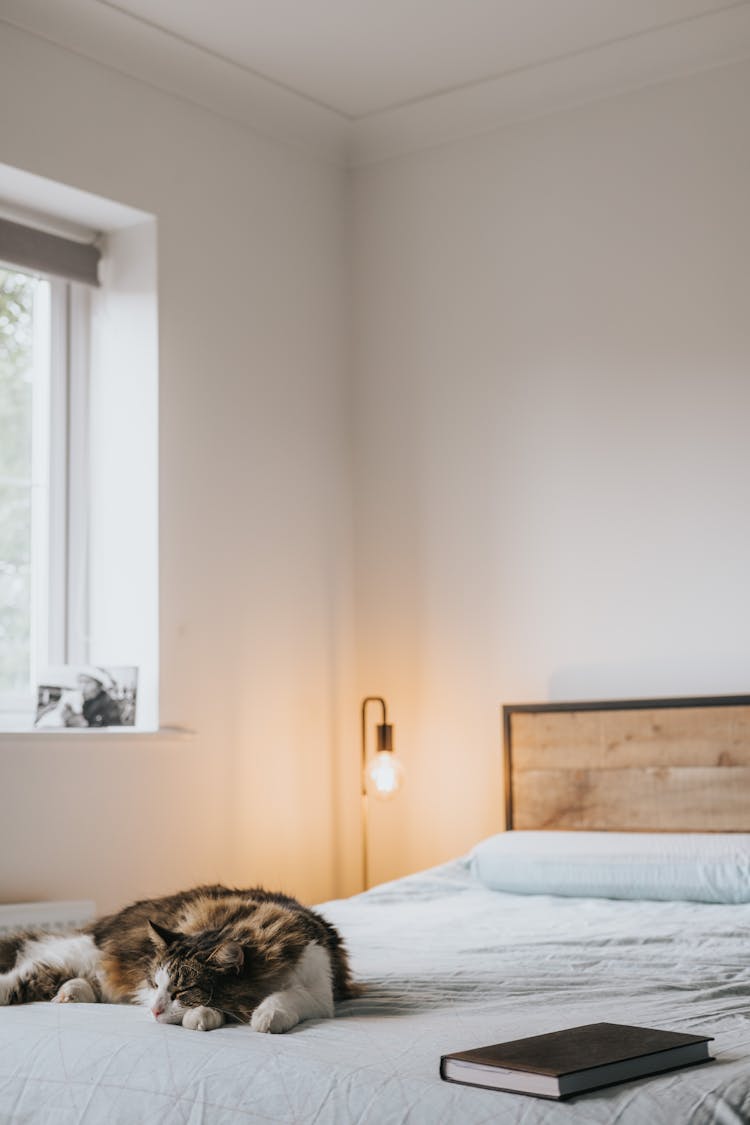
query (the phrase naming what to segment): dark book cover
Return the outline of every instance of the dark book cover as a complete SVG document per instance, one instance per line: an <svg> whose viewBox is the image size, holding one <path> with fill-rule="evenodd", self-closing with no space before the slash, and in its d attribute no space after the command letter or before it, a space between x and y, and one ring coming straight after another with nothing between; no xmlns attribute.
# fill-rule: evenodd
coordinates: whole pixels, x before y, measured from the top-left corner
<svg viewBox="0 0 750 1125"><path fill-rule="evenodd" d="M558 1097L681 1066L710 1060L707 1051L708 1036L602 1022L444 1055L441 1059L440 1074L446 1080Z"/></svg>
<svg viewBox="0 0 750 1125"><path fill-rule="evenodd" d="M595 1023L451 1054L443 1057L489 1066L496 1066L557 1076L637 1057L690 1044L708 1041L712 1037L609 1023Z"/></svg>

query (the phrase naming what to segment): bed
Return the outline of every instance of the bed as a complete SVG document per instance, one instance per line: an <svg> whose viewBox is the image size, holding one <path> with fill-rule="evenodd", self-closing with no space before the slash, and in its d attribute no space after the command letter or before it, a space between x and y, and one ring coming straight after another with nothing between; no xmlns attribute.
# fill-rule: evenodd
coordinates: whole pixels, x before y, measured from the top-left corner
<svg viewBox="0 0 750 1125"><path fill-rule="evenodd" d="M341 1005L335 1020L304 1024L284 1036L266 1036L232 1026L203 1035L149 1022L142 1011L131 1007L39 1004L0 1010L0 1122L221 1125L238 1122L362 1125L473 1125L492 1121L553 1125L565 1122L629 1125L741 1125L750 1117L750 697L505 708L506 813L511 831L482 842L468 856L319 908L346 934L356 975L368 984L365 996ZM598 1020L712 1034L715 1062L594 1092L565 1103L444 1083L438 1076L440 1054ZM592 839L610 841L611 862L587 847ZM703 901L675 897L694 884Z"/></svg>

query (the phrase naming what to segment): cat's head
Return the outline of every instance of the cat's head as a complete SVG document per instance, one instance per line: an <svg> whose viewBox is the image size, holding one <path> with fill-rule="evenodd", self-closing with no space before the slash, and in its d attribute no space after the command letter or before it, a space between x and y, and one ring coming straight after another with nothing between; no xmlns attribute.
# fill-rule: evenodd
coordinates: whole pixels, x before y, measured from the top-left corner
<svg viewBox="0 0 750 1125"><path fill-rule="evenodd" d="M154 955L147 974L146 985L139 994L140 1001L159 1023L181 1023L186 1011L202 1006L221 1008L225 995L231 990L230 983L242 971L246 956L246 949L237 942L222 940L218 932L203 931L197 934L185 934L171 931L153 922L149 922L150 934L154 947Z"/></svg>

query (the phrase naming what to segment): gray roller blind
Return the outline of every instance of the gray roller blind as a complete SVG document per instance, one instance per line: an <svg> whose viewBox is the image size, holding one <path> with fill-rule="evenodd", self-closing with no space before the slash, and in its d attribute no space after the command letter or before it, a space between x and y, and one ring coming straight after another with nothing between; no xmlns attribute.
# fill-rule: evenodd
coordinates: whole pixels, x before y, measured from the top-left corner
<svg viewBox="0 0 750 1125"><path fill-rule="evenodd" d="M99 286L98 265L101 255L99 250L92 245L78 242L0 218L0 260L24 268L61 277L95 286Z"/></svg>

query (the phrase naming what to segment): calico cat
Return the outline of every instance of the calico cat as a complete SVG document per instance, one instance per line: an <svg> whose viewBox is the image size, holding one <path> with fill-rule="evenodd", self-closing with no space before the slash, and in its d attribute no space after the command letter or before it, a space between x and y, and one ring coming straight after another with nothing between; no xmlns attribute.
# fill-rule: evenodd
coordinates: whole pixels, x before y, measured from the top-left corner
<svg viewBox="0 0 750 1125"><path fill-rule="evenodd" d="M177 1023L188 1029L209 1031L229 1022L248 1023L257 1032L285 1032L304 1019L334 1016L334 1001L359 995L360 990L351 979L347 955L340 934L322 916L288 896L255 888L237 891L218 885L200 887L174 895L140 901L64 935L28 931L0 939L0 1006L36 1001L133 1003L145 1006L158 1023Z"/></svg>

